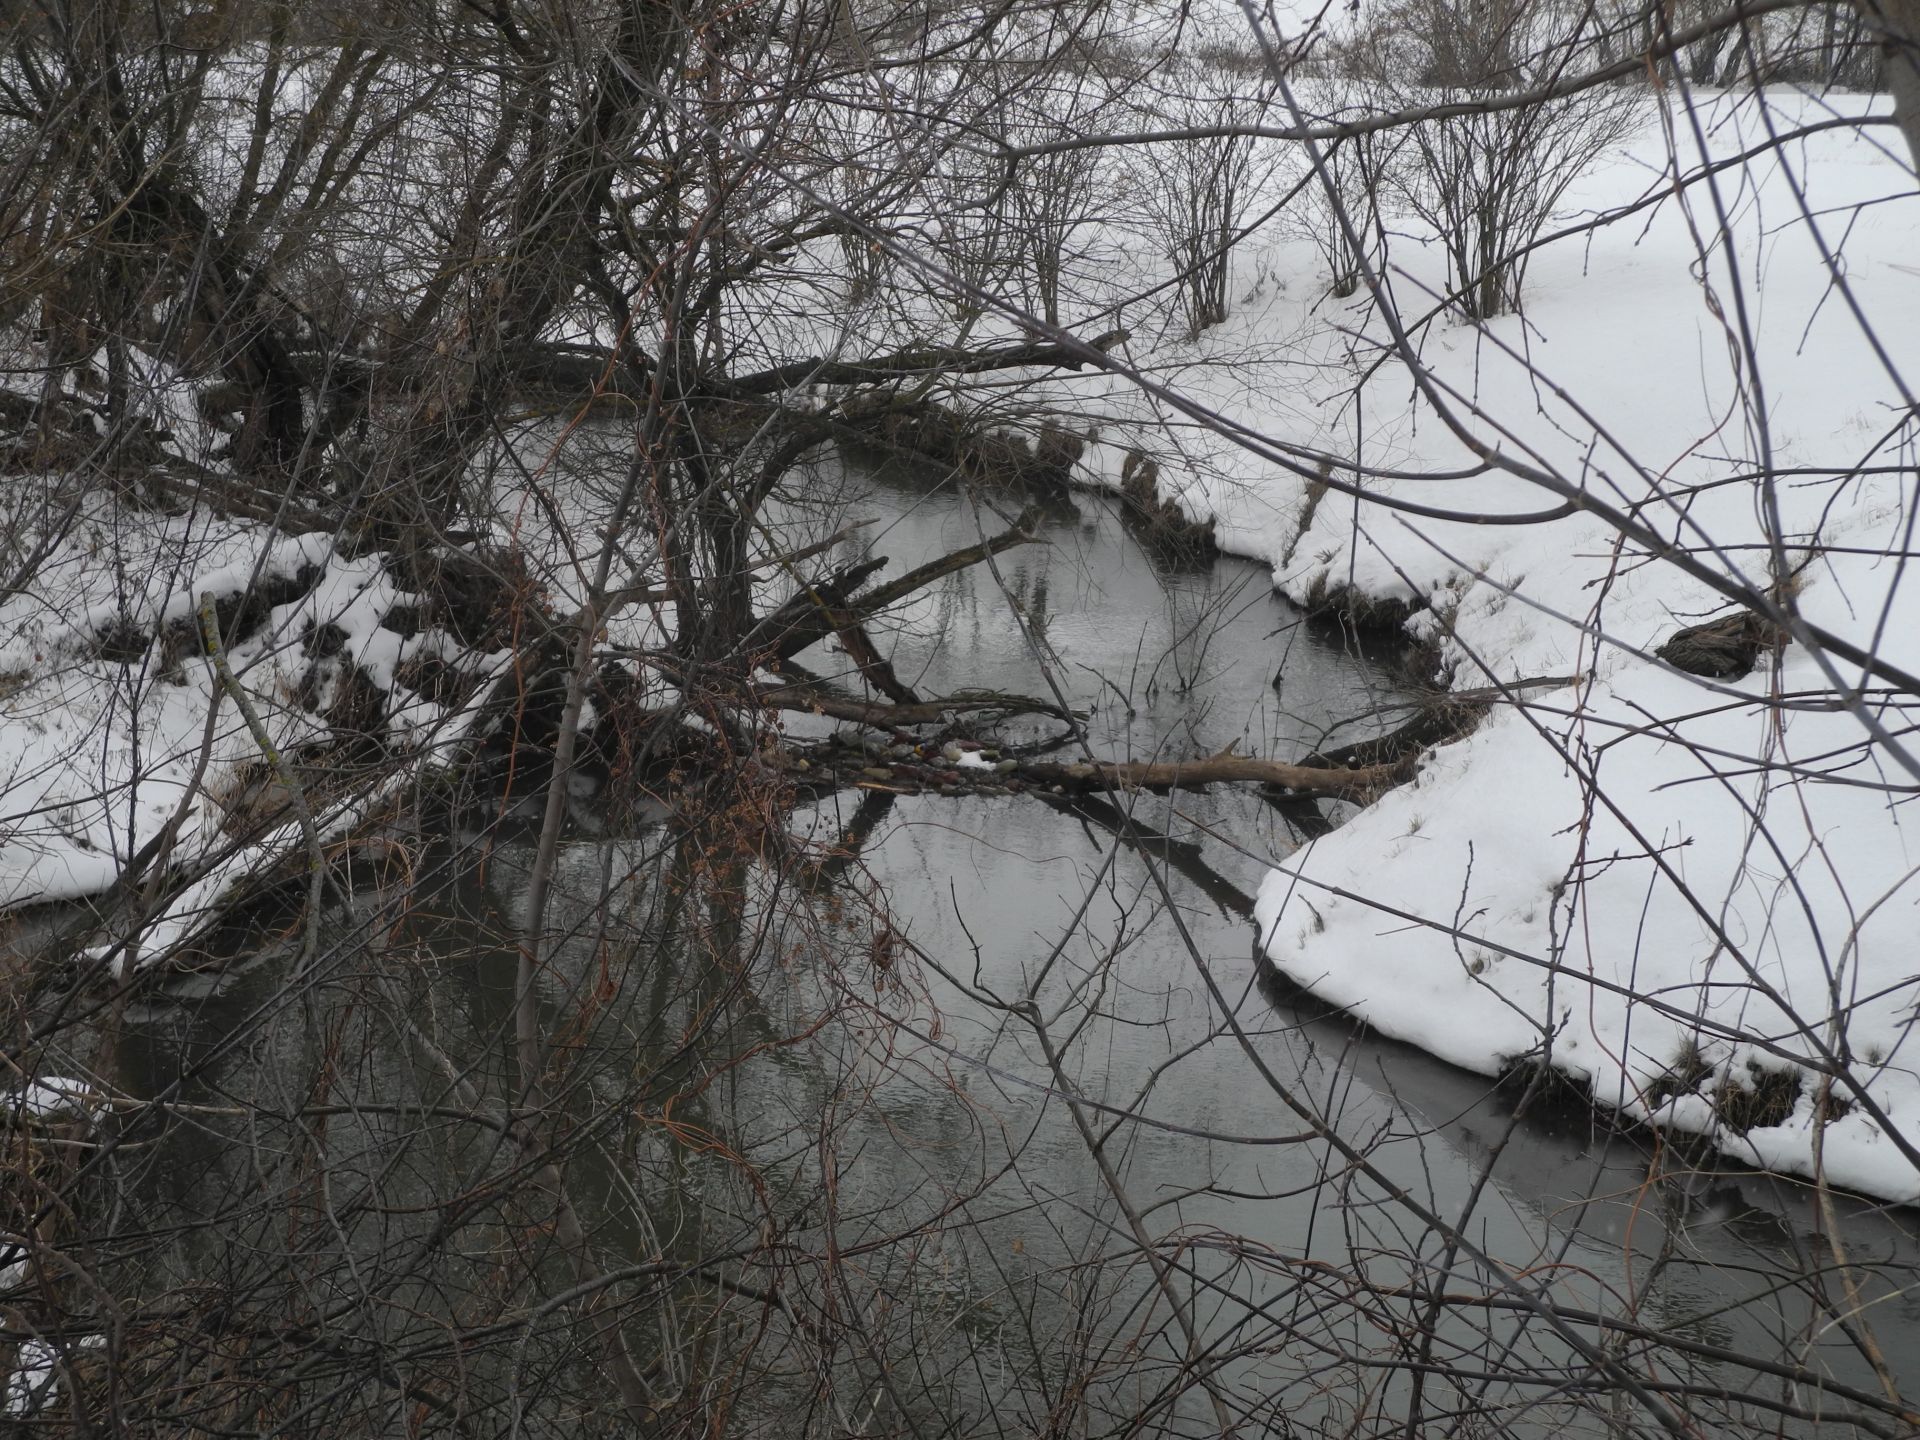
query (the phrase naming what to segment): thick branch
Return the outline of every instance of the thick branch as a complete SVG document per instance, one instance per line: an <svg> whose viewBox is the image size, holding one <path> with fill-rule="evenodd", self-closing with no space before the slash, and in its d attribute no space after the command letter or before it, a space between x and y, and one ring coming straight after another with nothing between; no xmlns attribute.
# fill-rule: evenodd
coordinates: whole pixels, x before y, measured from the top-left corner
<svg viewBox="0 0 1920 1440"><path fill-rule="evenodd" d="M1002 716L1018 714L1041 714L1064 720L1074 719L1049 702L1018 695L986 695L944 698L910 703L867 702L828 694L805 686L783 686L759 689L752 698L762 706L822 716L890 731L931 724L950 724L960 716L991 713Z"/></svg>
<svg viewBox="0 0 1920 1440"><path fill-rule="evenodd" d="M889 660L883 656L863 626L855 621L839 627L837 634L845 652L855 663L869 686L897 704L911 705L920 703L920 697L898 676Z"/></svg>
<svg viewBox="0 0 1920 1440"><path fill-rule="evenodd" d="M1172 790L1197 788L1216 783L1257 783L1277 786L1300 793L1365 802L1411 777L1419 756L1411 755L1398 761L1353 769L1332 769L1222 753L1211 757L1186 761L1122 762L1022 762L1011 772L1012 778L1073 793L1120 789Z"/></svg>
<svg viewBox="0 0 1920 1440"><path fill-rule="evenodd" d="M769 654L778 659L789 658L832 633L858 623L941 578L981 562L1005 550L1037 540L1031 529L1039 514L1031 508L1020 515L1007 530L982 543L960 549L922 565L857 597L844 598L846 593L886 561L882 559L797 595L757 625L745 648L749 654Z"/></svg>
<svg viewBox="0 0 1920 1440"><path fill-rule="evenodd" d="M922 742L909 752L900 746L879 761L859 750L838 750L831 745L806 750L810 767L841 771L856 784L904 793L983 791L994 793L1040 791L1072 796L1100 795L1111 791L1196 789L1219 783L1248 783L1281 787L1304 795L1367 802L1413 776L1421 756L1415 753L1395 762L1354 769L1328 769L1223 753L1210 757L1181 761L1104 761L1060 762L1010 756L993 763L994 751L977 752L972 760L954 745L933 749ZM869 704L812 697L801 707L895 733L901 742L911 742L901 727L942 719L959 704L933 701L921 706ZM1025 701L1021 708L1042 709L1037 702ZM1017 697L998 697L1002 704Z"/></svg>
<svg viewBox="0 0 1920 1440"><path fill-rule="evenodd" d="M818 357L799 360L724 382L729 393L756 395L772 393L807 384L853 385L873 384L934 374L968 374L1012 368L1043 367L1078 369L1087 363L1087 347L1104 352L1128 338L1125 331L1112 331L1092 340L1070 346L1049 341L1035 341L977 350L955 347L915 348L855 361L841 361Z"/></svg>
<svg viewBox="0 0 1920 1440"><path fill-rule="evenodd" d="M1006 530L979 544L954 551L920 566L891 581L881 584L850 602L851 608L863 618L889 606L947 575L980 563L1006 550L1040 540L1032 528L1040 518L1038 509L1030 508L1021 513Z"/></svg>

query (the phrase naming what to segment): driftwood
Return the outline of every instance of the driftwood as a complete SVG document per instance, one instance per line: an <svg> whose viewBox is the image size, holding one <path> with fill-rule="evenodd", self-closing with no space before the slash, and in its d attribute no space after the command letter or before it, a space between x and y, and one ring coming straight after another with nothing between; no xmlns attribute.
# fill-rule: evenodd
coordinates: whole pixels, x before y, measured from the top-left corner
<svg viewBox="0 0 1920 1440"><path fill-rule="evenodd" d="M1019 762L1010 777L1067 793L1136 789L1154 790L1193 789L1217 783L1254 783L1279 787L1293 792L1365 802L1411 777L1418 759L1417 753L1398 761L1361 768L1324 768L1238 755L1225 751L1211 757L1179 761Z"/></svg>
<svg viewBox="0 0 1920 1440"><path fill-rule="evenodd" d="M1002 716L1017 714L1041 714L1064 720L1077 719L1052 703L1029 697L1010 695L980 695L898 703L869 702L830 694L811 687L790 685L758 689L752 698L762 706L823 716L894 732L911 727L951 723L962 716L991 713Z"/></svg>
<svg viewBox="0 0 1920 1440"><path fill-rule="evenodd" d="M1219 783L1251 783L1323 798L1343 798L1363 803L1413 775L1418 757L1362 770L1320 769L1228 753L1185 761L1133 762L1117 761L1061 762L1013 756L984 764L962 764L939 748L912 745L902 735L901 742L881 754L829 745L790 750L789 762L822 778L832 777L859 787L909 795L936 790L945 794L1039 792L1070 797L1097 796L1117 791L1197 789ZM891 730L882 716L897 718L909 707L876 705L873 719L852 715L853 705L843 705L851 719Z"/></svg>

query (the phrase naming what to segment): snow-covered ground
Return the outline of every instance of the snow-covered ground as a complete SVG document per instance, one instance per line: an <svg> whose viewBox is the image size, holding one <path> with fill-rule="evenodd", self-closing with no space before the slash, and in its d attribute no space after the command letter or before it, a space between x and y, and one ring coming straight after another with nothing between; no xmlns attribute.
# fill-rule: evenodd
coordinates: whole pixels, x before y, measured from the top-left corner
<svg viewBox="0 0 1920 1440"><path fill-rule="evenodd" d="M1162 485L1235 551L1272 563L1277 587L1301 601L1337 592L1422 605L1412 622L1457 687L1566 676L1430 758L1419 777L1275 868L1258 918L1274 963L1367 1023L1488 1074L1540 1054L1606 1104L1713 1137L1731 1155L1898 1199L1920 1199L1920 1106L1920 1075L1909 1040L1920 984L1904 798L1919 781L1848 706L1856 671L1831 672L1797 644L1735 683L1688 678L1650 657L1677 628L1726 611L1704 584L1638 552L1590 514L1523 527L1419 519L1329 491L1240 447L1126 376L1038 377L1060 413L1097 427L1086 476L1113 485L1130 448L1154 452ZM1769 472L1799 613L1911 671L1920 668L1920 603L1902 577L1915 510L1915 415L1902 378L1920 375L1920 196L1892 129L1833 127L1718 172L1715 189L1671 183L1701 163L1687 119L1652 105L1629 146L1590 169L1560 207L1568 223L1645 200L1631 216L1555 242L1532 259L1524 314L1477 327L1442 317L1415 330L1422 362L1479 436L1565 476L1767 589L1770 525L1753 473ZM259 750L199 655L154 645L129 664L114 638L188 620L200 595L313 568L319 579L234 650L233 663L284 745L314 731L328 698L306 637L335 626L351 659L390 695L394 739L415 745L459 727L394 673L436 638L381 628L400 595L377 562L199 513L143 521L102 501L89 509L28 592L0 605L0 907L100 892L169 824L176 864L229 850L229 821L208 798L260 763ZM1473 457L1413 390L1406 367L1378 350L1386 332L1363 296L1337 301L1301 222L1285 214L1239 244L1227 320L1189 341L1166 299L1100 308L1163 279L1167 262L1124 184L1074 234L1081 300L1062 317L1090 334L1131 329L1117 355L1151 382L1268 437L1387 469L1461 471ZM1019 335L1005 314L960 321L921 297L898 304L823 300L838 249L767 288L766 361ZM1885 103L1783 92L1700 101L1711 157L1734 156L1780 132ZM1491 471L1448 480L1367 480L1369 494L1467 513L1524 514L1553 500L1528 482ZM1440 253L1407 216L1394 216L1387 287L1410 323L1427 314L1444 282ZM1272 197L1301 177L1298 148L1267 144L1255 170ZM542 523L510 484L501 496L501 532L526 540ZM182 923L246 865L235 854L174 908ZM154 408L186 435L193 408L158 378ZM541 567L556 597L577 597L578 561ZM1897 736L1906 712L1869 685L1864 700ZM1823 1128L1818 1070L1837 1072ZM634 641L652 633L638 609L622 617Z"/></svg>
<svg viewBox="0 0 1920 1440"><path fill-rule="evenodd" d="M386 738L396 749L426 755L457 742L470 715L450 713L395 675L409 660L426 657L471 661L438 629L404 635L382 624L404 595L377 555L348 557L324 534L285 536L260 523L219 518L200 508L173 515L143 513L99 494L80 497L80 511L23 591L0 606L0 909L104 893L116 886L131 858L156 845L147 864L199 875L147 922L140 945L155 953L195 926L227 887L269 857L306 843L291 818L263 832L244 795L271 767L204 650L197 617L203 596L229 608L241 594L270 597L278 581L291 597L253 617L249 633L228 648L227 662L279 750L328 737L328 719L352 667L383 696ZM378 798L362 790L314 802L319 828L328 837L351 827Z"/></svg>
<svg viewBox="0 0 1920 1440"><path fill-rule="evenodd" d="M1275 867L1258 905L1267 953L1286 974L1375 1027L1485 1074L1540 1055L1607 1105L1711 1138L1730 1156L1899 1200L1920 1199L1920 1043L1911 1036L1920 995L1920 851L1905 804L1920 777L1869 736L1859 705L1901 737L1916 701L1793 644L1737 682L1679 674L1650 653L1680 627L1731 612L1725 600L1584 513L1528 527L1434 522L1330 492L1313 506L1308 484L1116 383L1104 400L1114 416L1164 420L1161 473L1231 549L1272 562L1277 587L1299 601L1338 591L1423 605L1409 628L1436 646L1455 688L1564 676L1430 757L1417 779ZM1903 572L1916 513L1915 412L1905 384L1920 382L1920 199L1896 131L1835 127L1721 172L1717 187L1667 195L1673 149L1654 110L1630 145L1583 176L1565 205L1569 220L1657 195L1657 205L1535 256L1522 319L1435 322L1417 335L1422 360L1482 437L1584 486L1765 592L1771 537L1786 550L1799 615L1909 670L1920 668L1920 599ZM1279 231L1246 242L1230 319L1193 342L1132 343L1127 356L1155 379L1269 437L1400 470L1461 468L1472 460L1390 359L1355 398L1354 375L1386 333L1361 303L1330 300L1311 248ZM1700 102L1714 158L1876 101L1778 92ZM1550 508L1553 495L1498 471L1465 479L1367 481L1371 493L1464 512L1513 514ZM1443 270L1417 231L1393 240L1389 286L1409 320L1427 312ZM1124 446L1099 446L1092 463L1113 484ZM1776 473L1777 536L1754 472ZM1823 1071L1835 1071L1824 1129L1816 1125ZM1701 159L1678 116L1680 168Z"/></svg>

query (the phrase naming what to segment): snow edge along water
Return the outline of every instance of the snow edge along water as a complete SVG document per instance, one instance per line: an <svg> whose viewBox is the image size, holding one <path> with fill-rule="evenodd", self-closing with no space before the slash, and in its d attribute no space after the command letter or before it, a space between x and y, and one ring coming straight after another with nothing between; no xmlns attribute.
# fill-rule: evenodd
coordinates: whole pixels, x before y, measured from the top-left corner
<svg viewBox="0 0 1920 1440"><path fill-rule="evenodd" d="M1707 682L1664 666L1651 652L1677 629L1727 609L1705 586L1668 565L1644 563L1588 515L1514 529L1406 520L1350 503L1319 505L1308 483L1199 436L1179 436L1182 451L1204 455L1174 497L1231 552L1273 566L1275 589L1299 604L1335 596L1414 607L1409 633L1438 652L1456 688L1572 673L1581 681L1497 709L1473 735L1430 752L1415 779L1275 866L1258 896L1260 947L1282 974L1361 1022L1480 1075L1544 1061L1609 1111L1705 1139L1732 1161L1901 1202L1920 1202L1920 1070L1911 1063L1920 967L1912 957L1916 867L1901 811L1903 772L1836 697L1859 680L1788 644L1743 678ZM1920 656L1920 606L1901 585L1912 437L1872 474L1874 416L1902 409L1895 371L1920 361L1920 292L1904 269L1920 210L1896 158L1842 130L1749 177L1759 196L1782 201L1787 164L1817 205L1850 210L1848 276L1896 364L1883 370L1861 328L1821 307L1829 272L1804 231L1768 231L1759 199L1732 222L1733 246L1754 286L1756 350L1773 429L1770 454L1725 418L1743 415L1741 382L1702 358L1723 335L1682 215L1667 213L1629 237L1606 229L1578 256L1541 252L1526 319L1437 330L1429 351L1438 377L1571 475L1591 473L1579 449L1610 427L1635 436L1650 463L1597 476L1623 502L1662 505L1661 485L1696 485L1661 521L1671 536L1710 535L1736 557L1772 544L1754 483L1726 485L1729 473L1829 469L1826 479L1781 481L1774 496L1800 614L1906 667ZM1151 357L1203 403L1269 434L1339 452L1341 438L1264 402L1249 374L1201 360L1206 350L1272 352L1304 307L1255 290L1222 332ZM1376 401L1377 460L1440 469L1464 456L1430 415ZM1494 513L1539 508L1538 490L1492 475L1454 486L1448 503ZM1664 142L1649 130L1620 164L1588 185L1595 206L1654 167ZM1119 490L1127 444L1092 445L1081 471L1098 489ZM1143 435L1167 417L1113 390L1106 400ZM1591 420L1539 399L1540 375L1580 399ZM1724 144L1735 149L1762 121L1734 107ZM1432 501L1434 488L1386 481L1381 492ZM1816 102L1789 94L1768 99L1790 119ZM1658 481L1629 495L1635 468Z"/></svg>

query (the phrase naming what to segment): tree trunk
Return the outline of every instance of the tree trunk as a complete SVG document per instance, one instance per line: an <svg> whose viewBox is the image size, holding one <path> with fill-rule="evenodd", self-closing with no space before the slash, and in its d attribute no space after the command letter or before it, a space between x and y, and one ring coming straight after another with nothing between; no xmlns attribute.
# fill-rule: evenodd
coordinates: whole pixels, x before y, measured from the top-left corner
<svg viewBox="0 0 1920 1440"><path fill-rule="evenodd" d="M1885 60L1887 86L1893 97L1895 118L1907 143L1914 165L1920 170L1920 0L1854 0L1857 8L1879 44Z"/></svg>

